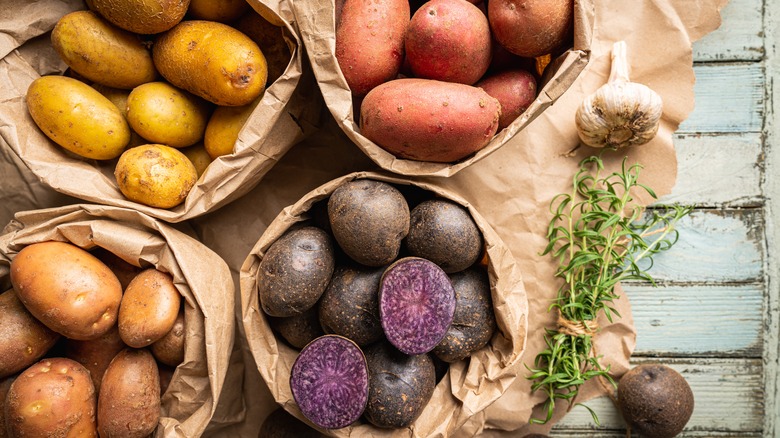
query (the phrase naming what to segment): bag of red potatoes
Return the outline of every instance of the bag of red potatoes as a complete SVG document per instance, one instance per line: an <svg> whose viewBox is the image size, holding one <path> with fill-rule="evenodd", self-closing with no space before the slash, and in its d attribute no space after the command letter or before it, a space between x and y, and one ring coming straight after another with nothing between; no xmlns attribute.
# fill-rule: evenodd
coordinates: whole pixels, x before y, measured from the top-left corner
<svg viewBox="0 0 780 438"><path fill-rule="evenodd" d="M2 428L14 432L13 436L45 436L70 431L71 436L93 436L96 425L103 435L114 429L132 436L185 437L202 436L215 413L226 377L234 336L234 286L228 266L213 252L188 235L134 210L83 204L19 213L0 235L0 305L5 310L0 320L1 392L6 415ZM160 337L161 324L170 324L170 316L176 317L171 329ZM130 349L125 341L139 347Z"/></svg>
<svg viewBox="0 0 780 438"><path fill-rule="evenodd" d="M521 277L511 253L491 227L465 200L433 183L412 181L407 178L372 172L358 172L335 179L311 191L294 204L284 209L265 231L242 266L240 277L242 318L241 336L245 336L256 365L277 403L288 412L321 432L334 436L449 436L479 422L470 421L483 415L482 411L503 394L522 370L521 360L525 345L527 325L527 301ZM383 192L389 184L396 198L402 194L414 218L414 207L425 201L436 200L455 206L471 218L482 238L477 260L467 268L451 266L461 271L446 274L438 267L439 275L454 277L474 272L484 276L485 286L471 288L486 290L495 327L491 337L463 358L435 359L449 356L434 349L431 353L403 356L434 361L437 380L423 405L401 419L385 419L378 422L413 421L402 426L377 426L366 420L358 404L351 420L334 427L323 426L300 408L294 391L296 375L293 369L301 352L323 340L327 343L333 340L333 333L342 345L360 346L370 364L370 356L385 357L376 350L395 351L385 340L405 342L406 336L381 335L370 336L357 328L365 325L350 319L352 314L333 315L347 307L366 308L364 292L328 305L326 301L359 289L374 294L372 285L387 266L382 258L393 257L393 251L400 251L394 260L397 266L406 261L420 262L420 257L409 257L406 249L391 248L393 244L346 249L335 224L328 216L328 202L339 188L365 192L370 197L385 197L367 185L378 186ZM313 307L292 317L279 316L312 298L306 296L308 287L317 282L329 285ZM287 277L296 293L276 295L285 299L282 303L267 295L275 288L274 277ZM387 228L377 234L377 242L383 242L383 236L391 234L400 221L411 227L409 215L405 219L387 220ZM321 258L324 237L335 249L335 259ZM307 285L292 285L295 271L307 273L299 279ZM399 376L403 381L421 383L417 389L432 382ZM296 251L312 255L310 262L293 255ZM359 373L353 377L357 387L366 375ZM335 361L347 370L349 359ZM359 263L352 258L357 250ZM434 366L424 363L420 368Z"/></svg>
<svg viewBox="0 0 780 438"><path fill-rule="evenodd" d="M480 1L452 0L373 2L369 0L318 0L292 3L302 39L329 110L348 137L381 168L400 174L450 176L498 149L551 105L569 88L589 61L593 6L590 0L519 1L513 0Z"/></svg>
<svg viewBox="0 0 780 438"><path fill-rule="evenodd" d="M9 128L0 133L2 139L43 183L62 193L91 202L135 209L169 222L179 222L214 210L248 192L295 143L305 136L320 112L319 93L304 62L301 44L290 22L281 17L278 1L231 2L240 7L238 15L222 16L210 1L165 2L160 17L173 17L159 25L139 16L143 10L129 2L98 1L86 3L94 10L88 13L82 1L45 1L26 5L0 23L13 37L0 42L1 74L6 78L0 122ZM250 92L240 94L241 100L232 99L232 94L211 95L218 85L203 86L223 65L229 69L245 49L252 51L253 67L233 75L234 91L249 83ZM138 149L120 164L120 154L148 144L167 146L150 148L151 152L163 151L166 164ZM146 192L152 179L166 181L165 191ZM40 77L57 79L31 89ZM199 50L190 50L181 41L191 41ZM155 47L170 47L155 55ZM264 51L261 58L251 44ZM79 78L68 82L62 76ZM85 101L76 104L73 95Z"/></svg>

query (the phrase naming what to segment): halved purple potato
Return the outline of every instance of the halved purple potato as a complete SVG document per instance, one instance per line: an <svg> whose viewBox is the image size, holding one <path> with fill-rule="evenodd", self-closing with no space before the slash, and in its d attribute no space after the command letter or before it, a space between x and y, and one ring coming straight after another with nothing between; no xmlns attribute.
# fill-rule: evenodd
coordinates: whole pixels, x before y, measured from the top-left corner
<svg viewBox="0 0 780 438"><path fill-rule="evenodd" d="M426 354L411 356L402 353L386 342L378 342L367 348L365 353L369 371L369 399L364 416L374 425L384 428L401 428L409 426L417 419L431 398L436 384L436 376L434 363L430 356Z"/></svg>
<svg viewBox="0 0 780 438"><path fill-rule="evenodd" d="M354 266L341 266L336 268L330 283L321 297L319 304L319 321L325 332L339 335L349 338L362 347L381 339L384 335L379 316L378 294L380 282L384 269L380 268L366 268Z"/></svg>
<svg viewBox="0 0 780 438"><path fill-rule="evenodd" d="M267 315L279 317L286 317L300 314L314 306L326 288L335 268L334 247L330 236L324 230L311 226L307 226L288 231L270 246L259 265L257 285L261 307Z"/></svg>
<svg viewBox="0 0 780 438"><path fill-rule="evenodd" d="M350 425L361 417L365 409L368 398L368 370L366 360L361 349L352 341L339 335L325 335L314 340L301 350L291 369L290 384L293 397L304 416L317 426L327 429L339 429Z"/></svg>
<svg viewBox="0 0 780 438"><path fill-rule="evenodd" d="M475 267L450 275L450 279L455 291L457 304L453 320L443 340L433 349L433 353L442 360L450 363L465 359L474 352L488 344L496 329L496 322L493 310L489 279L486 271Z"/></svg>
<svg viewBox="0 0 780 438"><path fill-rule="evenodd" d="M439 265L445 272L450 273L461 271L473 265L479 258L483 251L483 238L481 233L468 210L464 207L452 201L444 199L432 199L423 202L416 206L410 213L410 229L405 241L406 247L410 255L427 259Z"/></svg>
<svg viewBox="0 0 780 438"><path fill-rule="evenodd" d="M319 315L319 306L316 305L300 314L287 317L275 317L269 316L268 320L270 327L280 335L294 348L301 349L313 340L325 334L320 324Z"/></svg>
<svg viewBox="0 0 780 438"><path fill-rule="evenodd" d="M422 354L431 351L444 337L453 319L456 305L455 293L450 280L446 273L436 264L428 260L415 257L407 257L398 260L387 268L382 277L379 295L380 316L383 329L388 340L401 351L410 355Z"/></svg>

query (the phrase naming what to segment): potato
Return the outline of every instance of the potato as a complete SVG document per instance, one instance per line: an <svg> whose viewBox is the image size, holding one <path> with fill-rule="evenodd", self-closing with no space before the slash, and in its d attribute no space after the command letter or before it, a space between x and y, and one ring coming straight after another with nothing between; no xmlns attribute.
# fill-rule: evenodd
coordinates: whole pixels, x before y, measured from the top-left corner
<svg viewBox="0 0 780 438"><path fill-rule="evenodd" d="M410 8L407 0L394 0L378 2L370 0L345 0L340 17L336 24L335 47L335 56L353 95L362 96L378 85L393 79L397 76L404 58L404 36L410 20Z"/></svg>
<svg viewBox="0 0 780 438"><path fill-rule="evenodd" d="M471 3L464 0L431 0L418 9L412 18L404 40L407 60L415 77L467 84L471 85L478 81L488 69L491 59L491 33L487 18L484 13Z"/></svg>
<svg viewBox="0 0 780 438"><path fill-rule="evenodd" d="M181 152L174 148L158 144L148 144L129 149L121 155L117 163L114 174L120 190L124 196L133 201L154 207L165 208L175 207L185 200L187 195L197 180L197 172L191 161Z"/></svg>
<svg viewBox="0 0 780 438"><path fill-rule="evenodd" d="M247 36L230 26L221 23L201 20L184 21L158 37L153 47L153 60L159 72L168 82L214 103L218 105L237 106L249 104L264 92L267 79L267 64L261 49Z"/></svg>
<svg viewBox="0 0 780 438"><path fill-rule="evenodd" d="M334 246L329 235L319 228L308 226L288 231L271 245L260 262L257 283L260 304L264 312L271 316L287 317L303 313L315 305L327 286L333 272L335 264Z"/></svg>
<svg viewBox="0 0 780 438"><path fill-rule="evenodd" d="M99 392L102 378L109 364L118 353L127 347L120 337L116 324L107 332L96 339L81 341L69 339L65 339L63 348L65 356L83 365L90 373L96 392Z"/></svg>
<svg viewBox="0 0 780 438"><path fill-rule="evenodd" d="M171 329L164 336L153 343L150 348L152 353L156 360L168 366L175 367L184 361L185 347L185 342L186 330L184 312L182 308L178 314Z"/></svg>
<svg viewBox="0 0 780 438"><path fill-rule="evenodd" d="M319 321L323 329L330 334L336 334L347 337L360 346L363 347L383 338L384 334L379 315L378 293L380 281L384 267L369 269L355 266L338 266L335 271L329 284L322 296L319 303Z"/></svg>
<svg viewBox="0 0 780 438"><path fill-rule="evenodd" d="M360 107L360 129L364 136L397 157L412 160L448 163L460 160L485 147L497 131L501 112L499 102L479 88L467 85L424 79L408 78L393 80L377 87L367 94Z"/></svg>
<svg viewBox="0 0 780 438"><path fill-rule="evenodd" d="M122 293L121 285L115 274L103 263L88 252L70 243L53 241L30 244L22 249L11 262L10 278L19 299L32 314L49 328L71 339L82 340L94 339L104 334L115 324Z"/></svg>
<svg viewBox="0 0 780 438"><path fill-rule="evenodd" d="M250 15L251 9L246 0L191 0L189 6L188 13L194 19L216 21L224 23L228 23L238 19L245 14Z"/></svg>
<svg viewBox="0 0 780 438"><path fill-rule="evenodd" d="M53 141L64 148L84 158L103 160L113 159L120 155L128 144L131 137L130 129L125 119L112 102L90 86L75 79L63 76L43 76L33 81L27 90L26 101L29 113L41 131Z"/></svg>
<svg viewBox="0 0 780 438"><path fill-rule="evenodd" d="M114 26L92 11L75 11L64 16L58 21L51 33L52 45L55 50L69 67L89 80L111 87L123 89L130 89L147 82L155 80L157 73L152 60L151 53L137 35Z"/></svg>
<svg viewBox="0 0 780 438"><path fill-rule="evenodd" d="M123 291L134 277L143 269L126 261L117 255L101 247L96 247L90 251L91 253L107 266L108 266L117 277L120 282Z"/></svg>
<svg viewBox="0 0 780 438"><path fill-rule="evenodd" d="M135 349L127 348L115 356L104 374L98 398L97 414L100 437L144 438L153 432L159 423L161 402L160 397L160 376L158 367L151 353L146 349Z"/></svg>
<svg viewBox="0 0 780 438"><path fill-rule="evenodd" d="M131 90L117 88L111 87L96 83L92 83L90 86L99 92L113 103L124 117L127 119L127 101ZM144 139L136 132L130 127L130 140L125 149L148 143L148 141Z"/></svg>
<svg viewBox="0 0 780 438"><path fill-rule="evenodd" d="M223 155L228 155L233 153L235 144L242 128L250 116L255 107L253 104L233 107L229 106L221 106L217 107L210 117L206 126L204 138L204 148L213 161Z"/></svg>
<svg viewBox="0 0 780 438"><path fill-rule="evenodd" d="M257 13L248 13L235 23L235 28L245 34L255 42L262 51L266 59L268 72L267 84L272 84L283 74L291 60L291 50L284 36L284 29L280 25L276 25L265 19Z"/></svg>
<svg viewBox="0 0 780 438"><path fill-rule="evenodd" d="M204 134L211 110L206 101L183 90L177 88L165 82L150 82L134 88L128 96L127 107L127 119L131 128L145 139L152 143L164 144L171 147L180 148L190 146L203 139Z"/></svg>
<svg viewBox="0 0 780 438"><path fill-rule="evenodd" d="M206 150L203 141L191 146L181 149L181 151L192 163L196 170L198 178L204 173L213 160Z"/></svg>
<svg viewBox="0 0 780 438"><path fill-rule="evenodd" d="M344 183L331 194L327 204L328 216L332 232L341 249L354 261L367 266L377 267L389 264L399 255L402 239L408 234L410 213L406 200L399 190L387 183L373 180L364 179Z"/></svg>
<svg viewBox="0 0 780 438"><path fill-rule="evenodd" d="M269 316L268 319L269 326L285 340L288 344L300 350L313 340L325 334L320 322L318 314L320 306L316 305L300 314L287 317L277 317Z"/></svg>
<svg viewBox="0 0 780 438"><path fill-rule="evenodd" d="M479 81L475 86L483 89L486 93L495 98L500 102L501 110L501 116L499 120L499 130L508 126L524 112L533 103L536 98L537 90L537 84L534 75L529 71L521 69L514 69L500 72L486 77Z"/></svg>
<svg viewBox="0 0 780 438"><path fill-rule="evenodd" d="M154 268L149 268L139 273L130 283L124 293L119 310L118 319L119 334L123 341L130 347L139 348L150 345L160 339L171 331L176 321L181 303L181 296L174 284L171 276Z"/></svg>
<svg viewBox="0 0 780 438"><path fill-rule="evenodd" d="M92 9L99 13L109 21L119 27L138 34L156 34L170 29L182 20L190 4L190 0L90 0Z"/></svg>
<svg viewBox="0 0 780 438"><path fill-rule="evenodd" d="M6 425L7 424L6 420L5 411L6 397L11 385L17 376L8 376L10 377L0 378L0 438L6 438L8 437Z"/></svg>
<svg viewBox="0 0 780 438"><path fill-rule="evenodd" d="M96 437L96 394L88 371L79 363L67 358L48 358L35 363L20 374L12 384L7 395L5 410L8 431L10 437Z"/></svg>
<svg viewBox="0 0 780 438"><path fill-rule="evenodd" d="M564 44L573 32L573 0L491 0L488 4L488 16L492 33L495 39L510 52L520 56L533 57L544 55L552 52Z"/></svg>
<svg viewBox="0 0 780 438"><path fill-rule="evenodd" d="M0 294L0 352L0 379L21 371L41 358L59 339L59 334L49 329L28 312L12 289Z"/></svg>

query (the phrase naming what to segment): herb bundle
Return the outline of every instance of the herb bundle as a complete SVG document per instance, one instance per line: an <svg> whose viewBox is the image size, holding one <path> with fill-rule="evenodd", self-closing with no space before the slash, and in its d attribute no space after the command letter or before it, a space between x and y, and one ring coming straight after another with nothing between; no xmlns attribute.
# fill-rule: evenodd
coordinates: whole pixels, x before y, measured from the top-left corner
<svg viewBox="0 0 780 438"><path fill-rule="evenodd" d="M532 418L530 422L542 424L551 420L557 400L566 400L572 407L580 386L591 378L603 377L615 387L615 382L609 374L610 366L603 367L593 349L592 339L598 330L597 318L602 311L611 323L614 316L620 316L612 302L619 297L613 291L618 282L626 280L640 280L654 283L647 271L652 267L653 256L672 247L679 237L675 227L678 220L690 213L691 207L673 206L645 214L643 208L633 202L635 193L644 192L656 200L656 196L651 188L639 182L641 165L637 164L627 167L625 158L620 170L603 176L604 166L600 156L592 156L583 160L574 178L571 193L558 195L551 202L552 217L547 233L549 243L541 255L551 255L560 263L555 275L563 280L556 298L548 310L558 312L558 329L546 331L545 340L547 347L538 354L527 378L533 380L532 391L541 390L547 395L545 419ZM593 410L585 406L598 424L598 418Z"/></svg>

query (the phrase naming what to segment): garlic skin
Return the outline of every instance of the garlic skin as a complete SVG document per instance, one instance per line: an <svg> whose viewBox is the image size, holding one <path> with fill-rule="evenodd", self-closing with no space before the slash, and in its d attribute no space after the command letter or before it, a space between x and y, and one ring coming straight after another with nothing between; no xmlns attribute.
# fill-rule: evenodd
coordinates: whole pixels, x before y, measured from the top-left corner
<svg viewBox="0 0 780 438"><path fill-rule="evenodd" d="M626 54L626 45L624 41L614 43L612 54L612 67L608 82L591 95L585 98L575 114L575 121L579 136L582 142L591 147L617 149L645 144L656 136L663 110L662 100L658 94L643 84L630 82L628 75L628 64Z"/></svg>

